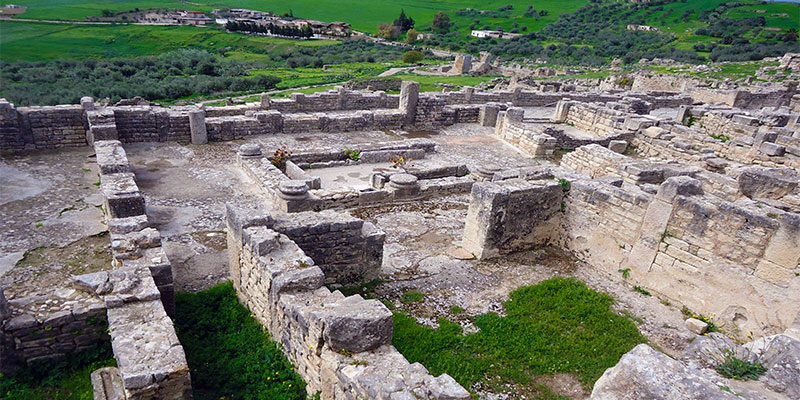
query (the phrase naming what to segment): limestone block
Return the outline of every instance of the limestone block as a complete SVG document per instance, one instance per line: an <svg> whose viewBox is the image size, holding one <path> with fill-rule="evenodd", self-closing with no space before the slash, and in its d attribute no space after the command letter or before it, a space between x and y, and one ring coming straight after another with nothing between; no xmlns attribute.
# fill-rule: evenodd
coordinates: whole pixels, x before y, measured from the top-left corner
<svg viewBox="0 0 800 400"><path fill-rule="evenodd" d="M91 374L91 379L93 390L93 396L94 400L126 400L125 397L124 387L119 369L115 367L106 367L93 371Z"/></svg>
<svg viewBox="0 0 800 400"><path fill-rule="evenodd" d="M189 123L191 138L191 143L197 145L204 144L208 143L208 136L206 127L205 116L205 111L201 110L196 111L189 112Z"/></svg>
<svg viewBox="0 0 800 400"><path fill-rule="evenodd" d="M795 190L800 182L800 174L791 169L783 168L749 167L744 169L738 177L739 191L744 195L751 198L764 198L779 199Z"/></svg>
<svg viewBox="0 0 800 400"><path fill-rule="evenodd" d="M608 369L594 385L590 399L595 400L614 400L638 398L659 399L712 400L737 400L737 396L721 390L717 384L714 375L702 373L700 370L692 369L662 353L656 351L646 344L640 344L622 357L615 367Z"/></svg>
<svg viewBox="0 0 800 400"><path fill-rule="evenodd" d="M759 148L761 152L769 156L782 156L785 154L786 150L785 146L782 146L774 143L768 142L763 142Z"/></svg>
<svg viewBox="0 0 800 400"><path fill-rule="evenodd" d="M356 353L370 350L383 345L391 344L393 324L392 313L380 302L376 300L363 300L357 295L338 302L336 307L326 308L324 318L325 324L323 336L326 343L337 351L345 350Z"/></svg>
<svg viewBox="0 0 800 400"><path fill-rule="evenodd" d="M479 114L479 124L482 126L495 127L497 120L499 110L500 112L500 107L496 104L490 104L492 103L481 106Z"/></svg>
<svg viewBox="0 0 800 400"><path fill-rule="evenodd" d="M100 173L103 175L107 174L131 172L131 168L124 149L118 140L101 140L94 142L94 147L97 163L100 169Z"/></svg>
<svg viewBox="0 0 800 400"><path fill-rule="evenodd" d="M403 81L401 88L399 107L400 110L405 113L404 121L404 125L414 125L416 121L417 107L419 100L419 83L411 81Z"/></svg>
<svg viewBox="0 0 800 400"><path fill-rule="evenodd" d="M395 200L412 199L419 197L420 191L420 186L417 177L411 174L403 173L399 174L394 174L390 176L387 187Z"/></svg>
<svg viewBox="0 0 800 400"><path fill-rule="evenodd" d="M101 176L101 187L104 198L104 209L108 216L112 218L123 218L145 214L145 205L144 198L135 183L133 173L123 173L107 174Z"/></svg>
<svg viewBox="0 0 800 400"><path fill-rule="evenodd" d="M692 332L698 335L701 335L706 332L708 328L708 324L698 319L694 318L688 318L685 322L687 328Z"/></svg>
<svg viewBox="0 0 800 400"><path fill-rule="evenodd" d="M613 151L620 154L624 153L627 149L628 144L627 141L621 140L613 140L609 142L608 148Z"/></svg>
<svg viewBox="0 0 800 400"><path fill-rule="evenodd" d="M670 203L674 200L676 196L686 196L703 195L702 183L698 180L687 176L676 176L667 179L661 186L657 194L657 198L666 202Z"/></svg>

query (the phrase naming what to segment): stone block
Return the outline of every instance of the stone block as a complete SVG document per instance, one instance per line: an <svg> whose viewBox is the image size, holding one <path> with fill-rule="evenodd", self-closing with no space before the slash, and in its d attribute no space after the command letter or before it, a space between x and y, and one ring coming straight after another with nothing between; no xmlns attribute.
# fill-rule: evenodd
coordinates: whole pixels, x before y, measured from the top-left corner
<svg viewBox="0 0 800 400"><path fill-rule="evenodd" d="M779 199L795 190L800 182L800 174L791 169L787 168L748 167L742 170L738 178L739 192L752 199L757 198L762 198Z"/></svg>
<svg viewBox="0 0 800 400"><path fill-rule="evenodd" d="M101 187L104 198L104 209L108 216L112 218L125 218L145 214L145 201L135 182L133 173L116 173L116 174L101 175Z"/></svg>
<svg viewBox="0 0 800 400"><path fill-rule="evenodd" d="M627 141L621 140L613 140L609 142L608 148L613 151L620 154L624 153L627 149L628 144Z"/></svg>
<svg viewBox="0 0 800 400"><path fill-rule="evenodd" d="M333 349L337 351L349 351L355 353L371 350L381 346L391 344L393 324L392 313L380 302L376 300L354 300L348 298L339 302L337 307L326 308L324 318L325 324L323 335L325 342Z"/></svg>
<svg viewBox="0 0 800 400"><path fill-rule="evenodd" d="M656 196L660 199L670 204L674 200L676 196L688 196L703 195L702 183L698 180L687 176L676 176L667 179L661 186Z"/></svg>
<svg viewBox="0 0 800 400"><path fill-rule="evenodd" d="M690 318L685 321L686 328L692 332L698 335L702 335L706 332L708 328L708 324L698 319L694 318Z"/></svg>
<svg viewBox="0 0 800 400"><path fill-rule="evenodd" d="M93 391L93 400L126 400L122 378L117 367L106 367L93 371L91 374L91 380Z"/></svg>
<svg viewBox="0 0 800 400"><path fill-rule="evenodd" d="M189 112L189 125L192 144L199 145L208 143L208 135L205 120L205 111L201 110Z"/></svg>
<svg viewBox="0 0 800 400"><path fill-rule="evenodd" d="M782 156L785 154L786 150L785 146L782 146L774 143L768 142L763 142L760 147L760 151L765 154L769 156Z"/></svg>

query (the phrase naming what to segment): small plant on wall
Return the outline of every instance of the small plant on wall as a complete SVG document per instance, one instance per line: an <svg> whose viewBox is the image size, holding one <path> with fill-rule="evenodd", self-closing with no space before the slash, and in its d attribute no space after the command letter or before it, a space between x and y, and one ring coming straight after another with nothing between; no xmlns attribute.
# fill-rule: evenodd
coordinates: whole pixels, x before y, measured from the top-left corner
<svg viewBox="0 0 800 400"><path fill-rule="evenodd" d="M291 157L292 153L285 147L287 146L282 146L275 151L271 162L275 166L284 171L286 163Z"/></svg>
<svg viewBox="0 0 800 400"><path fill-rule="evenodd" d="M351 149L347 147L345 147L344 154L347 159L354 161L359 161L360 157L360 152L356 150Z"/></svg>

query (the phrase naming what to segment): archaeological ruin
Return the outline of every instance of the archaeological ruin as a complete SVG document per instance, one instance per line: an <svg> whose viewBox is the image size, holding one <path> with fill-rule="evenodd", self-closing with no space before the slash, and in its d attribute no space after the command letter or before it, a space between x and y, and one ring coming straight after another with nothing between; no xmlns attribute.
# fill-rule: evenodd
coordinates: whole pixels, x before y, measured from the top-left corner
<svg viewBox="0 0 800 400"><path fill-rule="evenodd" d="M437 312L455 304L471 315L498 312L512 290L556 276L573 276L616 298L615 311L631 313L649 344L637 345L578 399L736 399L799 399L800 395L800 101L796 81L712 87L688 78L641 73L631 77L530 86L521 77L491 91L473 87L422 93L418 82L403 81L398 95L354 86L277 100L264 93L259 102L225 106L192 105L163 107L136 98L111 105L85 96L78 104L20 107L0 99L0 180L3 184L0 213L6 226L0 245L0 371L8 372L46 360L60 360L110 341L118 366L97 370L92 377L96 400L192 399L190 366L173 324L176 291L196 291L230 280L240 301L271 336L306 383L309 396L319 393L321 399L470 399L475 392L488 399L486 388L464 387L448 374L433 374L420 362L411 363L393 344L393 315L386 303L409 289L426 293L427 326L437 326ZM764 377L750 386L718 375L711 360L727 352L764 365ZM494 69L486 55L478 62L460 57L446 74ZM345 296L341 288L382 281L378 298L362 293ZM70 251L86 253L86 268L60 262ZM709 319L721 330L706 335ZM36 264L31 260L49 254L53 258ZM800 77L796 64L788 73Z"/></svg>

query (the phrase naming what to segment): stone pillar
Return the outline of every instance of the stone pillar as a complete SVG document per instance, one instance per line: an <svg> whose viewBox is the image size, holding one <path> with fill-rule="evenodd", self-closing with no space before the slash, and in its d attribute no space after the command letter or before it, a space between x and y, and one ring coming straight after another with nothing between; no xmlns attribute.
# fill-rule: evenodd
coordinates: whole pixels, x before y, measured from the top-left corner
<svg viewBox="0 0 800 400"><path fill-rule="evenodd" d="M416 111L419 95L419 88L420 86L418 82L408 81L403 81L402 84L401 89L399 106L400 110L406 113L404 121L404 125L414 125L416 121Z"/></svg>
<svg viewBox="0 0 800 400"><path fill-rule="evenodd" d="M691 106L684 105L680 105L679 108L676 118L676 121L681 124L686 124L688 120L692 115L691 110L692 110Z"/></svg>
<svg viewBox="0 0 800 400"><path fill-rule="evenodd" d="M260 108L263 109L269 109L270 107L270 97L268 93L262 93L260 99Z"/></svg>
<svg viewBox="0 0 800 400"><path fill-rule="evenodd" d="M87 97L83 97L80 99L80 103L84 111L91 111L95 110L95 105L94 101L92 97L86 96Z"/></svg>
<svg viewBox="0 0 800 400"><path fill-rule="evenodd" d="M208 137L205 122L205 113L202 109L197 111L193 111L189 113L189 124L191 136L191 144L204 144L208 143Z"/></svg>
<svg viewBox="0 0 800 400"><path fill-rule="evenodd" d="M473 87L466 87L464 88L465 98L465 103L470 104L472 101L472 97L474 93L475 88Z"/></svg>
<svg viewBox="0 0 800 400"><path fill-rule="evenodd" d="M496 126L497 119L500 108L497 104L493 103L483 105L480 109L479 116L479 123L481 126L492 127Z"/></svg>
<svg viewBox="0 0 800 400"><path fill-rule="evenodd" d="M492 181L495 174L502 170L499 166L495 164L490 163L488 164L482 164L478 165L475 171L475 175L479 177L480 181Z"/></svg>
<svg viewBox="0 0 800 400"><path fill-rule="evenodd" d="M454 74L462 74L469 73L472 67L472 57L469 55L460 55L456 56L455 63L453 70Z"/></svg>
<svg viewBox="0 0 800 400"><path fill-rule="evenodd" d="M420 194L420 188L417 177L413 175L405 173L395 174L390 175L388 187L395 200L402 200L418 198Z"/></svg>
<svg viewBox="0 0 800 400"><path fill-rule="evenodd" d="M240 146L238 153L240 159L260 158L263 157L262 151L258 145L250 143L244 144Z"/></svg>
<svg viewBox="0 0 800 400"><path fill-rule="evenodd" d="M557 103L555 113L553 117L553 122L558 123L562 123L566 122L571 104L570 100L562 100Z"/></svg>
<svg viewBox="0 0 800 400"><path fill-rule="evenodd" d="M308 207L307 206L306 201L309 197L308 192L308 186L305 181L299 180L287 180L279 183L277 193L278 197L282 200L282 211L291 213L292 212L306 211Z"/></svg>

